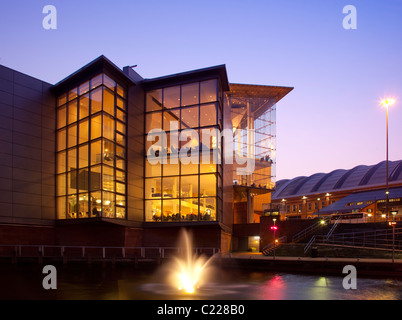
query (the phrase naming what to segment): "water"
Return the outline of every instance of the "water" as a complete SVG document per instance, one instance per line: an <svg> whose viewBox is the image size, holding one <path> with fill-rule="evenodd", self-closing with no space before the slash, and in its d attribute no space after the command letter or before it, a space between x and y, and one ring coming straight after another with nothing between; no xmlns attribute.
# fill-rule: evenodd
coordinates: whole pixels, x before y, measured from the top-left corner
<svg viewBox="0 0 402 320"><path fill-rule="evenodd" d="M186 299L219 300L239 299L244 300L366 300L398 300L402 299L402 279L383 279L357 278L357 290L345 290L342 286L343 277L281 273L232 269L223 270L216 265L213 270L209 281L201 287L196 290L195 294L186 294L179 291L166 281L167 269L150 265L136 269L133 265L115 266L108 265L104 267L95 264L91 266L85 264L57 265L57 290L43 290L42 281L45 276L42 272L42 266L34 264L22 264L14 266L8 264L0 265L0 299L58 299L69 300L74 299L97 300L112 299L131 300L136 299L151 300L155 299L170 300Z"/></svg>

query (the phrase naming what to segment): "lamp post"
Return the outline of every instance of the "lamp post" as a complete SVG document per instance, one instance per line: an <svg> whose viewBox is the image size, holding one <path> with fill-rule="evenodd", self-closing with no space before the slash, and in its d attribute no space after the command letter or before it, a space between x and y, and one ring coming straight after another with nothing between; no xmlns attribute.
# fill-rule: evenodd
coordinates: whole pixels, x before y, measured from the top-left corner
<svg viewBox="0 0 402 320"><path fill-rule="evenodd" d="M274 241L273 254L273 258L275 261L275 257L276 243L276 234L277 226L275 226L276 219L275 218L273 219L272 220L274 224L275 225L271 226L271 230L273 230L274 234Z"/></svg>
<svg viewBox="0 0 402 320"><path fill-rule="evenodd" d="M394 263L395 255L395 231L396 221L391 221L393 222L389 222L389 224L393 229L392 246L392 263Z"/></svg>
<svg viewBox="0 0 402 320"><path fill-rule="evenodd" d="M389 190L388 183L389 175L388 170L389 172L388 165L388 120L389 106L391 106L395 103L395 99L387 99L381 101L381 105L385 107L386 107L386 216L387 222L389 219Z"/></svg>

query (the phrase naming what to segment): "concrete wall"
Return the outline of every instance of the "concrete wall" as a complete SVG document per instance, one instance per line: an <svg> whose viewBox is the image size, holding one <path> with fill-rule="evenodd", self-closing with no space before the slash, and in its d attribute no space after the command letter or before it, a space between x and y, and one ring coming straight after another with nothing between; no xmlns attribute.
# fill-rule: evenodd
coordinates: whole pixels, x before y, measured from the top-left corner
<svg viewBox="0 0 402 320"><path fill-rule="evenodd" d="M55 101L49 89L52 85L0 65L0 222L12 223L47 224L52 224L55 217L55 183L54 179L55 165Z"/></svg>

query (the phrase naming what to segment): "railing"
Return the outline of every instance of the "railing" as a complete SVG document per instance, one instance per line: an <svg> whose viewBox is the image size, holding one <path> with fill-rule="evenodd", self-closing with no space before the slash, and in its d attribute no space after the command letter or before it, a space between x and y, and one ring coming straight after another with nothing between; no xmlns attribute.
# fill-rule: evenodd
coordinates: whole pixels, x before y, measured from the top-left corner
<svg viewBox="0 0 402 320"><path fill-rule="evenodd" d="M402 240L400 239L402 236L402 228L395 228L395 239L393 242L393 231L390 227L390 229L385 229L370 231L354 232L334 234L329 238L325 236L317 236L315 240L316 243L323 244L339 246L358 248L376 249L387 250L392 250L393 246L398 251L402 250Z"/></svg>
<svg viewBox="0 0 402 320"><path fill-rule="evenodd" d="M316 239L316 235L313 235L312 237L304 248L304 254L306 254L312 245L315 243Z"/></svg>
<svg viewBox="0 0 402 320"><path fill-rule="evenodd" d="M322 227L323 223L326 224L330 219L330 217L326 217L321 219L314 224L297 233L293 236L292 241L293 242L295 243L300 241L310 235L314 233L321 227Z"/></svg>
<svg viewBox="0 0 402 320"><path fill-rule="evenodd" d="M265 255L271 254L269 253L272 252L274 248L278 248L281 244L286 243L287 237L288 236L283 236L279 238L278 237L278 242L275 242L275 240L271 242L264 247L261 252Z"/></svg>
<svg viewBox="0 0 402 320"><path fill-rule="evenodd" d="M330 240L329 239L332 235L338 225L341 221L342 220L342 216L339 216L333 224L332 227L326 236L326 241Z"/></svg>
<svg viewBox="0 0 402 320"><path fill-rule="evenodd" d="M84 246L65 246L43 245L0 245L0 257L8 257L12 256L19 257L53 257L84 258L107 259L117 258L124 259L133 259L140 258L144 259L149 258L168 258L183 253L183 248L177 247L128 247ZM214 255L220 252L220 248L206 247L201 248L193 248L192 250L197 254Z"/></svg>

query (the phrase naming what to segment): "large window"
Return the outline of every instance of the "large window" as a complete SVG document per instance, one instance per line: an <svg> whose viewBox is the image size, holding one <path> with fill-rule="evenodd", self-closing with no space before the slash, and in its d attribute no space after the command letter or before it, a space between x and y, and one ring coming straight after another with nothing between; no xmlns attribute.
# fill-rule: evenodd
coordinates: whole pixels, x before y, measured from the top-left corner
<svg viewBox="0 0 402 320"><path fill-rule="evenodd" d="M59 96L57 112L57 156L56 176L57 192L57 215L58 219L99 217L126 218L126 173L125 169L126 153L126 97L124 88L105 74L100 74Z"/></svg>
<svg viewBox="0 0 402 320"><path fill-rule="evenodd" d="M212 221L219 220L222 200L222 170L221 165L213 162L213 150L217 148L216 139L211 138L208 142L202 140L202 129L222 129L222 106L219 91L219 84L217 79L202 81L151 90L146 93L146 116L145 121L146 133L146 155L154 154L165 150L166 159L164 163L153 164L146 160L145 177L145 221L164 222L191 221ZM166 150L154 146L158 139L147 141L148 132L153 129L163 129L166 133ZM197 151L197 161L188 163L173 163L174 156L184 150L189 151ZM171 134L179 135L189 129L198 134L199 139L190 136L174 145ZM209 159L204 164L202 159Z"/></svg>
<svg viewBox="0 0 402 320"><path fill-rule="evenodd" d="M228 94L228 103L230 104L234 137L233 144L233 149L238 159L245 163L251 158L254 162L254 167L251 174L245 175L238 174L239 168L245 168L245 165L241 165L234 161L233 170L233 180L234 184L252 186L269 189L273 189L275 185L276 138L276 105L272 103L271 99L259 96L247 91L248 85L234 85L235 91Z"/></svg>

